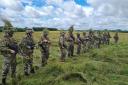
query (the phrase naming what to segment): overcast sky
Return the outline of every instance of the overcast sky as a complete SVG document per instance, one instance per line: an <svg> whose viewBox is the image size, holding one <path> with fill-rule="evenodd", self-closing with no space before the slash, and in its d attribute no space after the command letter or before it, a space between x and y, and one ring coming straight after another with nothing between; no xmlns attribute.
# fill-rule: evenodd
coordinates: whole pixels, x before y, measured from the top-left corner
<svg viewBox="0 0 128 85"><path fill-rule="evenodd" d="M41 27L39 26L48 27L64 28L66 29L71 25L75 25L76 30L77 29L81 28L82 29L87 29L91 28L96 29L128 29L128 0L0 0L0 25L3 25L3 21L2 23L1 18L7 19L11 21L14 26L23 27L32 27L34 26Z"/></svg>

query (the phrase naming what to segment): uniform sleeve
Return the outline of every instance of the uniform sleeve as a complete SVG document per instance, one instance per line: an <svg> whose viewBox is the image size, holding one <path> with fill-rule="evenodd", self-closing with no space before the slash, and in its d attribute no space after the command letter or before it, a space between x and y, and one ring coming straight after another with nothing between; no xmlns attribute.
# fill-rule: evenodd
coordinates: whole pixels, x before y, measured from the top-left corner
<svg viewBox="0 0 128 85"><path fill-rule="evenodd" d="M10 52L11 48L10 50L6 45L6 42L2 41L0 41L0 52L8 52L6 53Z"/></svg>
<svg viewBox="0 0 128 85"><path fill-rule="evenodd" d="M72 37L75 42L75 36L73 34L73 37Z"/></svg>
<svg viewBox="0 0 128 85"><path fill-rule="evenodd" d="M61 45L65 44L63 42L63 38L61 36L59 41Z"/></svg>

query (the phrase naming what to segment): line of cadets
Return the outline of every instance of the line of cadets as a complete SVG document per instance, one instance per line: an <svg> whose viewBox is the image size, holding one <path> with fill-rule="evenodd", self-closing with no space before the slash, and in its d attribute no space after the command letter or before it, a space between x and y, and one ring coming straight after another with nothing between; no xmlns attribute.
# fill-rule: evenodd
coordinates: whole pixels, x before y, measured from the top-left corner
<svg viewBox="0 0 128 85"><path fill-rule="evenodd" d="M94 33L94 31L90 30L87 35L86 32L83 32L83 36L81 38L79 31L77 34L76 40L74 35L73 32L73 27L72 25L69 29L68 34L66 37L66 33L63 31L60 32L59 44L61 55L60 61L61 60L63 62L64 62L67 55L69 56L67 57L73 57L74 55L74 45L76 42L77 48L76 54L79 55L79 54L88 52L90 49L95 48L100 48L100 47L102 44L107 45L111 44L110 43L110 40L111 36L109 32L105 31L103 32L97 31L99 32ZM118 33L117 31L113 37L115 43L118 43L119 38Z"/></svg>
<svg viewBox="0 0 128 85"><path fill-rule="evenodd" d="M19 44L15 42L15 40L13 37L13 32L9 30L5 32L4 40L2 41L1 42L0 49L1 53L4 57L4 61L2 73L2 85L6 85L6 81L7 75L11 66L11 71L12 76L10 77L15 78L16 78L16 64L17 66L16 59L16 54L19 53L23 56L24 64L24 73L27 77L30 73L35 73L35 71L33 65L33 56L34 48L36 44L35 43L32 35L33 31L32 29L27 29L26 34L25 38L24 36L23 38ZM64 31L61 31L60 34L59 41L59 45L61 56L60 60L63 62L64 62L67 55L69 56L67 57L73 57L74 55L74 48L75 42L77 45L77 52L76 52L78 55L82 53L82 52L84 53L89 51L89 49L94 48L100 48L100 45L103 44L109 44L111 36L110 36L109 32L104 32L102 35L101 32L97 32L95 35L94 33L91 29L88 34L88 36L84 31L83 33L83 37L80 36L80 33L77 33L77 38L75 39L73 32L74 29L72 25L69 29L68 34L67 36L66 36ZM38 43L39 48L40 46L42 62L42 66L45 66L49 57L49 48L51 43L49 38L48 35L48 31L46 28L43 32L43 34L40 39ZM116 33L114 37L115 43L117 43L119 38L118 35L118 33Z"/></svg>

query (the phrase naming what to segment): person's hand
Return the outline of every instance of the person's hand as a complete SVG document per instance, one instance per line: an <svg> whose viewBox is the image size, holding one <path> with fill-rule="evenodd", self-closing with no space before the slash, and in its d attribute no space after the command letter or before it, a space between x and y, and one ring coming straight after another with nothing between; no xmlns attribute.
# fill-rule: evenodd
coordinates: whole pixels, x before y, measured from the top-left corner
<svg viewBox="0 0 128 85"><path fill-rule="evenodd" d="M10 50L10 51L13 55L15 52L14 50Z"/></svg>
<svg viewBox="0 0 128 85"><path fill-rule="evenodd" d="M44 40L45 43L49 41L45 40Z"/></svg>

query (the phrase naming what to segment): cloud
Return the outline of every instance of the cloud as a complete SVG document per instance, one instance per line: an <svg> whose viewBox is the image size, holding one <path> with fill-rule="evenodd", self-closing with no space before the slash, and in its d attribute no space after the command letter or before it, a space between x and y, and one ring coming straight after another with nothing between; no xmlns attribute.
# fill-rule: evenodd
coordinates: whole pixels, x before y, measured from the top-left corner
<svg viewBox="0 0 128 85"><path fill-rule="evenodd" d="M4 8L6 8L12 10L19 11L23 10L23 6L21 2L19 1L21 0L1 0L0 2L0 6Z"/></svg>
<svg viewBox="0 0 128 85"><path fill-rule="evenodd" d="M98 28L102 28L103 30L103 28L114 29L127 29L128 27L126 23L124 25L124 20L127 21L128 19L128 9L127 11L128 5L127 6L128 0L87 0L87 1L94 10L93 11L93 17L91 16L89 17L94 19L93 20L92 22L96 23L94 26ZM95 21L96 19L98 22L98 23Z"/></svg>
<svg viewBox="0 0 128 85"><path fill-rule="evenodd" d="M33 0L1 0L0 3L0 18L6 18L10 20L13 24L14 26L23 27L30 26L28 27L39 26L52 27L63 28L67 29L70 25L74 24L76 29L88 29L92 28L97 29L107 29L105 28L111 29L120 28L127 29L128 27L127 20L128 22L128 9L127 11L128 5L127 6L128 0L88 0L84 0L88 2L86 3L90 5L88 6L84 6L79 4L73 0L40 0L36 2ZM43 5L38 6L39 1ZM3 25L1 21L0 20L0 25Z"/></svg>
<svg viewBox="0 0 128 85"><path fill-rule="evenodd" d="M51 5L59 5L63 3L65 1L63 0L45 0L46 4Z"/></svg>
<svg viewBox="0 0 128 85"><path fill-rule="evenodd" d="M127 6L128 0L87 0L88 3L94 8L96 8L94 9L103 15L110 16L115 16L128 17L128 9L127 11L128 7L128 4Z"/></svg>

